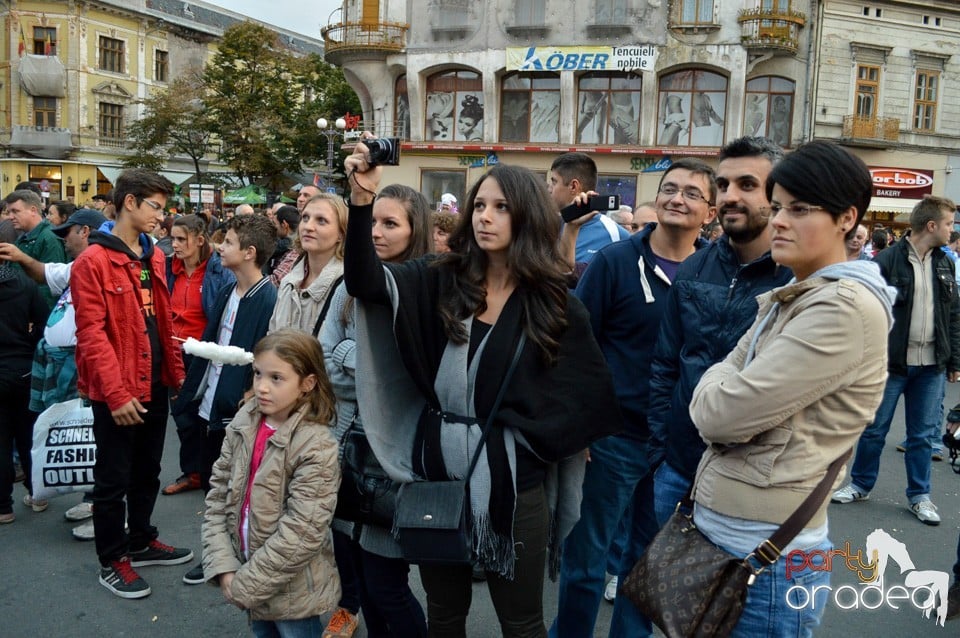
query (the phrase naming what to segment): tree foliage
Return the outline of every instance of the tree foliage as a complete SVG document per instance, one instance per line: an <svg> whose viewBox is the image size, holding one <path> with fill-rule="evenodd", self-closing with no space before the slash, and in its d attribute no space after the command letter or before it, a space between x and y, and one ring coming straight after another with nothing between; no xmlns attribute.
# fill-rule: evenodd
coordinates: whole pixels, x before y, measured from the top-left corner
<svg viewBox="0 0 960 638"><path fill-rule="evenodd" d="M200 162L213 146L213 132L207 121L203 107L204 90L198 74L186 74L172 82L167 89L158 91L143 101L144 112L142 117L127 127L128 147L135 152L124 160L124 165L130 167L141 167L157 170L164 168L170 156L185 156L191 158L198 181L201 174Z"/></svg>
<svg viewBox="0 0 960 638"><path fill-rule="evenodd" d="M305 166L321 164L326 156L326 141L315 125L319 116L334 118L348 111L359 112L359 102L345 81L341 71L327 64L317 55L297 56L280 46L277 35L266 27L244 21L227 29L220 43L218 52L203 72L204 110L208 129L221 140L220 158L248 181L258 180L277 190L285 174L299 174Z"/></svg>
<svg viewBox="0 0 960 638"><path fill-rule="evenodd" d="M201 179L201 160L214 149L222 161L246 182L259 181L278 191L286 175L299 174L307 167L326 163L327 141L315 125L320 116L332 121L347 112L359 113L359 100L345 80L341 70L326 63L316 54L298 56L281 46L276 33L261 25L243 21L225 31L216 55L201 72L186 74L173 81L167 89L157 91L143 101L143 117L127 126L128 146L133 153L124 162L125 166L163 170L171 156L188 157L192 160L197 178Z"/></svg>

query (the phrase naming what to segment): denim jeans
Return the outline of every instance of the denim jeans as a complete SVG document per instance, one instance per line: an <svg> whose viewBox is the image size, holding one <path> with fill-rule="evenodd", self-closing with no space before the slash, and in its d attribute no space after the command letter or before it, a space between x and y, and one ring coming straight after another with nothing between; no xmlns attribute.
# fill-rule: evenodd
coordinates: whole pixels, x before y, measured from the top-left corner
<svg viewBox="0 0 960 638"><path fill-rule="evenodd" d="M904 459L907 477L907 487L906 494L911 504L927 499L930 492L931 460L932 450L929 437L930 433L939 427L939 417L945 381L945 372L936 366L909 366L906 376L891 373L886 383L882 400L874 419L860 437L851 474L852 484L863 492L871 492L877 480L881 454L900 395L905 397L904 412L907 436Z"/></svg>
<svg viewBox="0 0 960 638"><path fill-rule="evenodd" d="M408 585L409 564L401 558L386 558L363 549L359 542L339 532L334 532L335 537L346 538L350 545L350 556L359 592L359 599L368 638L427 638L427 626L424 611ZM345 607L342 600L340 606Z"/></svg>
<svg viewBox="0 0 960 638"><path fill-rule="evenodd" d="M621 580L630 571L657 530L653 512L653 478L647 455L648 450L645 442L621 436L610 436L591 445L591 462L586 465L580 519L564 542L560 574L558 614L549 632L551 638L592 638L604 586L604 573L607 555L624 512L631 508L627 537L617 574ZM641 638L651 635L651 624L626 597L617 595L609 635L616 638Z"/></svg>
<svg viewBox="0 0 960 638"><path fill-rule="evenodd" d="M665 460L658 468L654 475L654 506L657 523L659 527L663 527L675 510L677 505L689 492L691 485L690 481L671 466Z"/></svg>
<svg viewBox="0 0 960 638"><path fill-rule="evenodd" d="M315 638L321 635L323 631L323 625L319 616L308 617L308 618L292 620L255 620L251 622L251 630L256 638Z"/></svg>
<svg viewBox="0 0 960 638"><path fill-rule="evenodd" d="M793 556L793 568L789 580L786 574L787 556L783 557L772 567L761 573L748 591L743 613L729 638L755 638L759 636L770 638L810 638L820 623L831 592L825 587L817 591L811 599L815 587L830 585L830 570L813 570L808 566L801 570L805 557ZM828 552L833 549L832 543L827 540L817 546L809 548L805 552L821 551ZM720 544L721 548L742 558L744 553L732 551ZM812 559L815 565L820 566L816 559Z"/></svg>
<svg viewBox="0 0 960 638"><path fill-rule="evenodd" d="M167 390L152 391L153 400L144 403L147 413L140 415L144 423L131 426L120 426L116 424L106 403L92 401L94 421L93 426L97 449L94 471L93 510L96 549L101 565L105 566L133 551L145 548L151 540L157 538L157 529L150 522L160 485L159 478L168 413ZM129 525L129 536L124 530L125 520Z"/></svg>

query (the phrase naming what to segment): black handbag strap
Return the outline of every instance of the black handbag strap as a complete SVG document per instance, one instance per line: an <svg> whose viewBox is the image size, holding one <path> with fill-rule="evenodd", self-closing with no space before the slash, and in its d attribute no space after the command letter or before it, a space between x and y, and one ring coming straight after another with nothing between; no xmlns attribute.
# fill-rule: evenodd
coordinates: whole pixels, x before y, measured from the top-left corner
<svg viewBox="0 0 960 638"><path fill-rule="evenodd" d="M314 326L312 333L315 338L317 337L322 326L324 320L329 310L334 295L338 287L343 280L343 275L341 275L331 285L323 306Z"/></svg>
<svg viewBox="0 0 960 638"><path fill-rule="evenodd" d="M841 467L852 455L852 448L830 464L824 477L814 489L797 508L771 536L760 544L751 554L764 566L774 564L779 558L782 553L782 548L786 547L809 521L817 510L823 503L832 487Z"/></svg>
<svg viewBox="0 0 960 638"><path fill-rule="evenodd" d="M473 456L467 473L464 479L465 484L469 484L469 481L473 473L494 421L507 388L516 368L526 341L526 332L522 332L519 340L512 360L504 377L497 395L483 426L480 440Z"/></svg>

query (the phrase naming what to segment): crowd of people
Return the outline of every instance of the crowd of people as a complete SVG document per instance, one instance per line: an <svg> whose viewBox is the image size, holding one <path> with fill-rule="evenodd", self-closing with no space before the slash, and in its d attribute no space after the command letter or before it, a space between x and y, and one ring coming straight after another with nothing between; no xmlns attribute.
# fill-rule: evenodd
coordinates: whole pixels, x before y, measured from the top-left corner
<svg viewBox="0 0 960 638"><path fill-rule="evenodd" d="M785 153L770 139L745 136L722 147L716 167L694 158L676 158L663 173L653 201L607 214L587 209L597 183L597 166L587 154L570 152L555 158L545 181L524 167L497 164L475 182L461 201L446 193L438 210L409 185L381 184L382 169L368 160L365 134L345 163L350 188L346 199L304 186L294 206L278 204L263 214L243 205L218 224L203 215L167 215L173 185L144 168L123 171L104 206L77 208L64 201L47 207L29 183L8 194L0 237L0 372L0 524L14 523L15 451L24 470L24 506L39 513L48 507L32 486L30 444L38 412L80 396L92 409L97 452L92 492L65 513L78 540L95 540L100 584L118 597L137 600L152 592L137 567L191 564L195 552L163 543L152 515L157 497L202 490L206 496L200 558L183 576L184 584L217 584L226 601L247 612L254 636L352 637L362 620L369 636L465 636L474 580L484 579L504 636L591 637L603 598L614 603L610 637L652 636L653 625L621 592L622 581L681 502L691 502L691 521L714 545L745 558L789 517L838 460L854 450L850 483L834 491L782 552L831 550L827 504L866 501L877 479L880 455L900 395L906 395L905 461L909 509L922 524L940 524L930 479L931 460L942 459L945 383L960 380L960 305L953 201L930 195L917 205L902 238L862 225L873 185L864 162L836 144L817 140ZM417 562L426 600L419 600L409 585L410 562L395 515L405 485L465 480L470 562ZM782 558L756 576L733 636L810 636L819 624L825 604L792 605L791 586L828 585L830 572ZM159 480L167 422L172 417L179 440L179 477L163 487ZM558 616L543 618L545 578L559 581ZM960 583L949 588L949 616L960 614ZM243 364L217 355L230 346L252 354ZM210 350L184 352L187 339L210 343Z"/></svg>

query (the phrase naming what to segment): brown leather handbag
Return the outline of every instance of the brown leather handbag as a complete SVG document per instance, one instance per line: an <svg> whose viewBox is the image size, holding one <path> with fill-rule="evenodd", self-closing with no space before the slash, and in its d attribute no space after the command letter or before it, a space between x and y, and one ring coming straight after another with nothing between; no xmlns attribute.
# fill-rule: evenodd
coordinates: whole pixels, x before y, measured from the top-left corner
<svg viewBox="0 0 960 638"><path fill-rule="evenodd" d="M700 532L693 523L692 504L689 493L647 548L644 554L621 585L621 592L646 616L670 638L721 638L729 635L736 625L745 605L748 589L758 575L780 558L781 548L787 546L825 500L841 467L849 457L851 450L830 465L824 478L777 531L744 558L740 558L720 548Z"/></svg>

